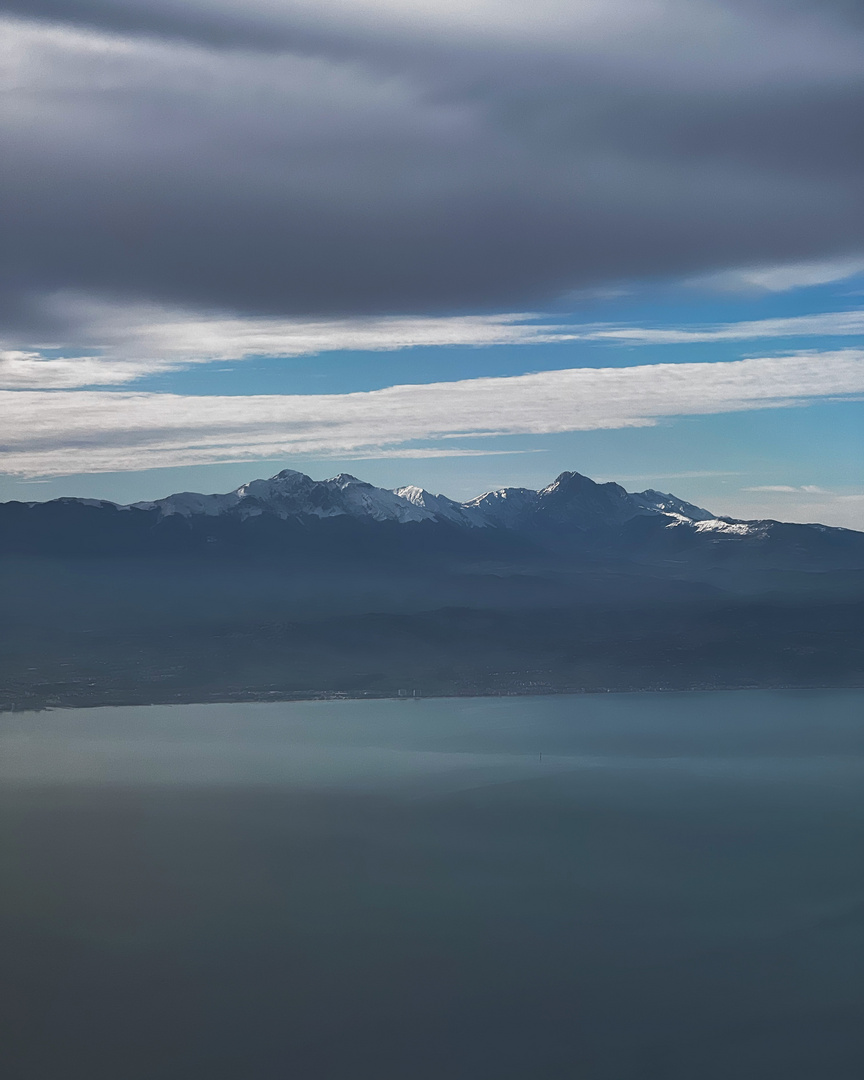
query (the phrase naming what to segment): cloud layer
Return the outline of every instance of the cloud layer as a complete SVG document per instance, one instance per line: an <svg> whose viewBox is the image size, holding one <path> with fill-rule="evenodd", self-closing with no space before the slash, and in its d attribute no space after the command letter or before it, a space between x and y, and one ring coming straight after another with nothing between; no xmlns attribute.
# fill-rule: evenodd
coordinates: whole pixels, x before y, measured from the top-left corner
<svg viewBox="0 0 864 1080"><path fill-rule="evenodd" d="M105 304L75 295L49 298L53 314L68 326L66 356L49 349L0 348L0 389L70 389L78 387L123 385L149 375L198 364L244 360L253 357L289 358L339 350L372 351L397 350L421 346L460 346L479 347L577 341L630 346L731 342L790 337L853 337L864 334L864 311L850 311L681 328L549 323L537 314L520 313L490 316L410 317L298 320L256 317L230 318L142 304L130 305Z"/></svg>
<svg viewBox="0 0 864 1080"><path fill-rule="evenodd" d="M758 0L475 0L452 6L424 0L294 0L0 0L0 131L3 318L6 325L39 339L52 335L39 297L72 287L96 295L250 315L334 317L534 308L566 290L633 277L718 272L730 267L855 255L864 248L861 175L864 152L864 28L852 5Z"/></svg>
<svg viewBox="0 0 864 1080"><path fill-rule="evenodd" d="M376 391L336 395L227 397L96 391L8 391L0 393L0 407L4 420L0 443L5 471L27 476L51 475L339 453L367 453L382 447L409 452L413 443L503 434L515 435L647 426L663 418L799 405L818 399L864 394L864 349L844 350L706 364L662 364L626 368L578 369L447 383L396 386ZM456 448L444 442L441 449L450 454Z"/></svg>
<svg viewBox="0 0 864 1080"><path fill-rule="evenodd" d="M239 318L170 309L151 304L123 305L99 303L75 295L49 298L52 315L67 326L65 356L54 356L52 348L0 350L0 388L65 388L128 383L144 376L190 365L246 359L255 356L287 358L338 350L383 351L422 346L467 346L478 347L566 341L580 336L579 328L538 322L538 316L522 313L487 316L353 318L309 321L253 317ZM82 347L93 355L77 354Z"/></svg>
<svg viewBox="0 0 864 1080"><path fill-rule="evenodd" d="M796 289L835 283L864 272L864 258L855 256L844 258L803 263L788 263L783 265L738 268L694 279L690 285L722 292L781 293Z"/></svg>

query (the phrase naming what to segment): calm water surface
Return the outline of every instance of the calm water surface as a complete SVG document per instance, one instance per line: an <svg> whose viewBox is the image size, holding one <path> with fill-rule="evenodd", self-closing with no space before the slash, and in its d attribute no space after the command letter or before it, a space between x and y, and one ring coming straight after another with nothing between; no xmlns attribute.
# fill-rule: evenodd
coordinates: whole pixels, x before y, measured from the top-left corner
<svg viewBox="0 0 864 1080"><path fill-rule="evenodd" d="M0 988L5 1022L0 1051L4 1078L118 1080L433 1080L660 1080L860 1080L864 1073L864 691L813 691L117 708L0 715Z"/></svg>

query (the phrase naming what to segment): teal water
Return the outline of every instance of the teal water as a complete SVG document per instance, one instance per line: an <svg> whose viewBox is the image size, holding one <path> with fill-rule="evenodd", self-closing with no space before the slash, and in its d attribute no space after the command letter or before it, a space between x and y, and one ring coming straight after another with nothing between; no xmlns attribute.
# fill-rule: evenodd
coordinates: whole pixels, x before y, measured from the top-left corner
<svg viewBox="0 0 864 1080"><path fill-rule="evenodd" d="M7 1021L0 1056L6 1078L121 1080L408 1078L635 1080L861 1080L864 1068L864 691L740 692L114 708L0 715L0 989Z"/></svg>

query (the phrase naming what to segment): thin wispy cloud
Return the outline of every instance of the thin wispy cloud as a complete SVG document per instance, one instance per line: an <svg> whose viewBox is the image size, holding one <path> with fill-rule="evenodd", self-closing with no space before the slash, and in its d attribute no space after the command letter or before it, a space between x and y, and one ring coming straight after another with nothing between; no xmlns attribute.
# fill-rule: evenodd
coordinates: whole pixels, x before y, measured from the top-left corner
<svg viewBox="0 0 864 1080"><path fill-rule="evenodd" d="M739 341L791 337L823 336L853 336L864 334L864 311L856 310L748 321L710 326L678 328L616 327L587 330L580 336L587 340L617 342L635 345L665 345Z"/></svg>
<svg viewBox="0 0 864 1080"><path fill-rule="evenodd" d="M47 389L67 389L85 386L106 386L121 385L176 366L161 360L138 361L99 356L56 357L35 351L0 350L0 389L40 388Z"/></svg>
<svg viewBox="0 0 864 1080"><path fill-rule="evenodd" d="M626 368L580 369L422 385L401 385L371 392L323 395L225 397L100 391L2 392L0 399L3 417L2 450L7 472L40 475L263 459L289 456L407 449L412 442L489 433L520 435L651 426L666 418L802 405L815 400L864 393L864 350L847 350L719 363L658 364Z"/></svg>
<svg viewBox="0 0 864 1080"><path fill-rule="evenodd" d="M803 337L855 336L864 334L864 311L858 310L704 326L659 328L552 322L538 312L440 317L410 317L298 320L229 317L168 309L153 305L110 305L79 297L53 297L53 313L76 327L71 333L87 348L87 355L58 357L49 349L6 349L0 352L0 389L66 389L89 386L120 386L145 377L193 365L247 360L252 357L289 358L339 351L391 351L419 347L522 345L579 342L631 345L678 345Z"/></svg>
<svg viewBox="0 0 864 1080"><path fill-rule="evenodd" d="M65 388L101 385L121 385L149 375L191 365L243 360L252 357L290 358L343 350L362 351L389 351L417 347L517 345L572 340L577 336L571 327L538 322L541 317L532 313L439 317L408 317L302 320L263 318L233 318L166 309L151 305L106 305L79 298L62 297L54 301L54 311L75 326L69 335L85 343L90 355L57 358L50 348L0 350L0 388Z"/></svg>
<svg viewBox="0 0 864 1080"><path fill-rule="evenodd" d="M817 485L802 485L798 486L790 485L759 485L742 488L742 490L753 492L759 492L789 494L834 495L835 494Z"/></svg>
<svg viewBox="0 0 864 1080"><path fill-rule="evenodd" d="M740 475L737 471L723 470L688 470L686 471L660 472L620 475L605 477L595 477L595 479L612 480L621 483L653 483L659 480L666 481L684 479L700 479Z"/></svg>
<svg viewBox="0 0 864 1080"><path fill-rule="evenodd" d="M857 255L835 259L801 263L790 263L770 266L733 269L692 279L688 284L698 287L733 293L744 292L779 293L840 282L864 273L864 257Z"/></svg>

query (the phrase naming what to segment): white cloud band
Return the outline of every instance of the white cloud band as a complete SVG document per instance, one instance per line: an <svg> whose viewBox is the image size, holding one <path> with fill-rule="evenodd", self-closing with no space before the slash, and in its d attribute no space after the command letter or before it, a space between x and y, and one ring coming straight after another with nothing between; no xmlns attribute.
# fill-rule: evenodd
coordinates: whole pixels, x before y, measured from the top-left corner
<svg viewBox="0 0 864 1080"><path fill-rule="evenodd" d="M791 406L826 398L864 393L864 349L845 350L719 363L660 364L625 368L586 368L423 385L403 385L361 393L296 396L184 396L171 394L86 391L8 391L0 393L3 426L0 438L0 469L19 475L51 475L328 454L361 452L442 438L491 434L519 435L649 426L661 418Z"/></svg>
<svg viewBox="0 0 864 1080"><path fill-rule="evenodd" d="M864 273L864 256L847 256L843 258L804 263L790 263L759 267L747 267L724 271L692 279L688 284L721 292L755 292L780 293L802 288L809 288L842 281L854 276Z"/></svg>
<svg viewBox="0 0 864 1080"><path fill-rule="evenodd" d="M673 328L607 327L588 330L578 336L584 339L598 341L605 340L634 345L660 345L742 341L788 337L831 336L852 336L864 334L864 311L855 310L844 312L832 312L681 329Z"/></svg>
<svg viewBox="0 0 864 1080"><path fill-rule="evenodd" d="M253 357L288 358L338 351L392 351L418 347L479 347L576 342L629 346L690 344L807 337L855 336L864 334L864 310L857 310L684 328L653 328L596 324L568 324L543 322L543 316L531 313L437 317L392 317L332 320L290 320L271 318L234 318L147 305L112 305L66 294L53 298L51 313L79 325L85 355L57 357L50 347L0 350L0 389L69 389L92 386L120 386L151 375L200 364L240 361Z"/></svg>
<svg viewBox="0 0 864 1080"><path fill-rule="evenodd" d="M394 317L311 321L211 316L144 305L126 307L98 304L67 296L54 303L58 314L66 315L83 326L87 351L97 355L55 357L49 348L22 350L0 349L0 389L66 389L78 387L123 385L149 375L192 365L242 360L257 356L288 358L341 350L362 351L390 351L423 346L439 347L456 346L481 347L567 341L583 336L578 328L540 323L536 315L520 313L441 317Z"/></svg>

